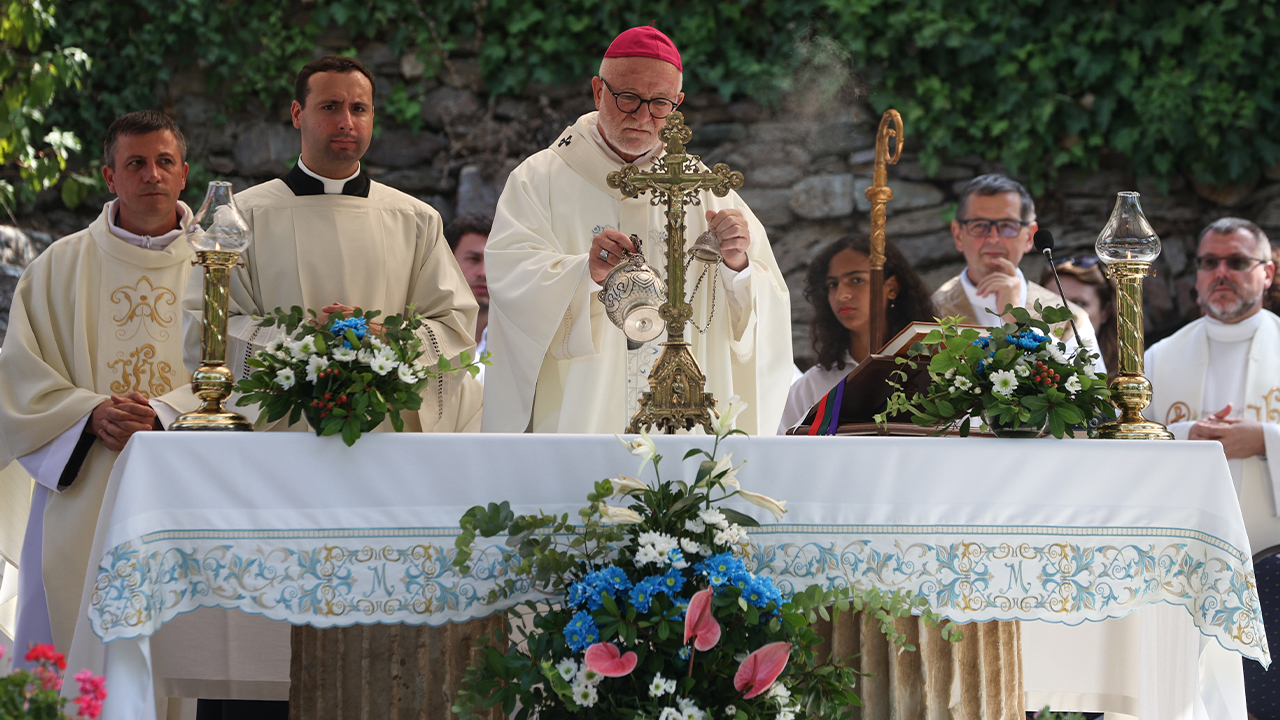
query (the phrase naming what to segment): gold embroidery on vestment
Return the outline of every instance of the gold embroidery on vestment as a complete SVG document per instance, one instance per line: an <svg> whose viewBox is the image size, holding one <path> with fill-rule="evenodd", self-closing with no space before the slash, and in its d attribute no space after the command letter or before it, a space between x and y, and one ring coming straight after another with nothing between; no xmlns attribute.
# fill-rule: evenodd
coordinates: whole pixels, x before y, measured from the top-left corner
<svg viewBox="0 0 1280 720"><path fill-rule="evenodd" d="M156 348L149 343L136 348L126 357L123 350L117 354L117 359L108 363L108 367L112 369L120 368L121 378L112 382L111 391L118 394L124 394L135 390L149 398L157 397L172 390L172 366L166 361L155 362Z"/></svg>
<svg viewBox="0 0 1280 720"><path fill-rule="evenodd" d="M1247 404L1246 407L1255 411L1256 418L1259 422L1280 423L1280 387L1272 387L1262 398L1262 402L1265 406L1265 414L1262 405Z"/></svg>
<svg viewBox="0 0 1280 720"><path fill-rule="evenodd" d="M122 286L111 293L110 298L113 303L126 306L113 319L119 326L115 337L120 340L127 340L135 337L140 329L145 329L148 335L158 341L168 341L170 332L165 329L173 325L177 314L165 310L162 306L167 306L170 310L176 306L178 301L175 292L163 286L155 286L149 278L143 275L134 286Z"/></svg>
<svg viewBox="0 0 1280 720"><path fill-rule="evenodd" d="M1167 411L1165 422L1166 425L1182 421L1195 419L1187 403L1179 401L1172 404Z"/></svg>

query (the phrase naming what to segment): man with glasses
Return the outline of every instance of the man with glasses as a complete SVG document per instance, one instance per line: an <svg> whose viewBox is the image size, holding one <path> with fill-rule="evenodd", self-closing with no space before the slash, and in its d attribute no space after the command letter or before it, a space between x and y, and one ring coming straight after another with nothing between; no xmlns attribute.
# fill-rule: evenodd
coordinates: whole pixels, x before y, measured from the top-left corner
<svg viewBox="0 0 1280 720"><path fill-rule="evenodd" d="M1280 455L1280 318L1262 307L1263 298L1275 275L1269 239L1255 223L1237 218L1221 218L1201 232L1196 259L1196 289L1203 316L1146 351L1144 371L1153 384L1153 399L1145 414L1152 419L1165 423L1178 439L1219 441L1223 446L1236 486L1252 547L1257 551L1280 543L1280 512L1277 503L1280 474L1266 462L1269 455Z"/></svg>
<svg viewBox="0 0 1280 720"><path fill-rule="evenodd" d="M1012 318L1000 314L1007 305L1026 308L1034 317L1037 300L1043 306L1062 306L1059 294L1026 279L1018 266L1022 258L1033 246L1033 237L1038 228L1033 199L1020 183L998 174L988 174L973 179L962 190L955 220L950 225L956 248L965 256L966 268L958 276L946 282L934 293L933 298L940 317L959 316L964 323L993 327L1009 322ZM1087 346L1096 351L1097 345L1095 331L1085 310L1068 301L1077 327ZM1076 344L1070 323L1056 327L1070 347ZM1094 362L1096 371L1106 376L1105 367L1100 358Z"/></svg>
<svg viewBox="0 0 1280 720"><path fill-rule="evenodd" d="M609 273L628 254L641 249L650 264L665 277L665 207L652 205L648 194L626 199L605 183L608 174L631 162L646 172L663 151L658 132L683 100L681 57L671 40L651 26L625 30L610 44L592 85L596 111L582 116L546 149L534 155L512 172L499 202L485 254L490 304L488 347L494 362L486 373L484 430L504 432L621 432L637 410L640 394L648 390L648 375L665 336L631 349L624 334L608 320L597 295ZM719 199L705 190L687 210L685 237L690 244L709 228L718 236L723 259L690 299L699 331L688 331L692 350L707 378L707 387L722 403L735 394L748 404L737 425L749 433L772 432L778 425L792 374L789 296L762 226L735 192ZM692 294L700 265L690 267L687 287Z"/></svg>

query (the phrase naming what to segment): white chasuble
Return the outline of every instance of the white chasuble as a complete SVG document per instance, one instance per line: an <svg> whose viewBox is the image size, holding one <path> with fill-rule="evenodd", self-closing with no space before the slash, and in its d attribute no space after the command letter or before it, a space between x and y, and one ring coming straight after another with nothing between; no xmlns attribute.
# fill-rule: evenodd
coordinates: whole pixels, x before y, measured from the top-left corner
<svg viewBox="0 0 1280 720"><path fill-rule="evenodd" d="M138 248L110 234L105 210L87 229L55 242L26 269L15 291L8 334L0 358L0 467L38 452L78 425L107 397L136 391L151 399L189 385L190 377L182 362L181 303L193 253L187 243L178 240L162 250ZM115 454L88 434L71 443L77 447L58 484L59 492L47 494L43 518L43 580L53 638L61 651L70 649L98 513ZM30 482L7 482L0 486L0 502L30 504Z"/></svg>
<svg viewBox="0 0 1280 720"><path fill-rule="evenodd" d="M494 432L622 433L630 420L636 398L647 388L647 374L662 338L638 351L628 351L625 334L608 320L587 266L592 237L607 228L641 237L647 261L665 275L666 206L652 204L649 193L628 199L606 185L607 175L623 164L592 138L595 112L582 116L546 149L532 156L510 174L500 200L485 252L491 299L488 341L494 364L486 371L484 430ZM692 302L693 320L702 327L711 319L705 335L689 326L685 334L721 409L730 396L737 395L749 403L737 426L750 433L773 433L780 419L792 372L789 295L762 226L736 192L720 199L705 191L698 194L701 204L686 206L686 249L707 229L705 210L740 209L750 226L749 268L739 275L720 269L707 275ZM690 268L685 291L691 291L701 269L696 261ZM711 285L715 283L715 313L711 312Z"/></svg>
<svg viewBox="0 0 1280 720"><path fill-rule="evenodd" d="M1225 324L1210 318L1200 318L1150 348L1145 355L1145 371L1153 386L1153 400L1144 415L1167 426L1178 439L1186 439L1192 424L1219 411L1229 403L1233 404L1232 416L1263 422L1266 455L1227 460L1236 486L1252 549L1254 553L1280 543L1280 469L1268 462L1268 458L1280 456L1280 318L1264 309L1236 324Z"/></svg>
<svg viewBox="0 0 1280 720"><path fill-rule="evenodd" d="M297 167L284 178L270 181L236 194L236 202L254 234L243 259L244 265L232 271L228 323L228 366L239 380L248 375L247 361L283 332L278 328L259 328L260 318L276 308L300 307L317 311L333 302L382 312L384 317L404 312L412 304L426 321L421 333L429 362L474 351L474 329L478 306L443 236L440 215L425 202L361 176L347 183L345 194L324 194L323 185ZM455 373L433 382L423 394L423 405L416 417L406 416L406 429L413 431L458 431L479 429L482 386L466 373ZM186 357L189 368L199 364L202 293L202 275L194 275L184 301ZM227 405L256 421L259 408L234 406L236 395Z"/></svg>

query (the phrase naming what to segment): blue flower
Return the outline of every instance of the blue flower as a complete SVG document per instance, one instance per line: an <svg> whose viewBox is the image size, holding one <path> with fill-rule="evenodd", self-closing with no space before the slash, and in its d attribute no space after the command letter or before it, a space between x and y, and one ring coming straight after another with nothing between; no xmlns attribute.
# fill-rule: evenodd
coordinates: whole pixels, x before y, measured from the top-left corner
<svg viewBox="0 0 1280 720"><path fill-rule="evenodd" d="M683 660L688 660L691 655L692 649L690 646L686 645L682 646L678 653L679 658Z"/></svg>
<svg viewBox="0 0 1280 720"><path fill-rule="evenodd" d="M752 577L743 589L742 596L750 604L759 608L764 608L771 602L781 604L781 595L770 578Z"/></svg>
<svg viewBox="0 0 1280 720"><path fill-rule="evenodd" d="M599 639L599 630L589 612L585 611L579 611L570 620L564 630L566 642L574 652L581 652Z"/></svg>
<svg viewBox="0 0 1280 720"><path fill-rule="evenodd" d="M972 342L971 344L985 349L989 348L989 340L985 337L980 337Z"/></svg>
<svg viewBox="0 0 1280 720"><path fill-rule="evenodd" d="M344 337L348 330L352 331L359 341L364 339L368 329L368 321L363 317L353 317L349 318L345 318L335 321L331 327L332 334L336 337ZM351 348L352 346L349 340L344 339L343 343L345 347Z"/></svg>
<svg viewBox="0 0 1280 720"><path fill-rule="evenodd" d="M661 580L660 576L647 578L633 586L629 599L638 612L648 612L655 594L659 591L657 581Z"/></svg>
<svg viewBox="0 0 1280 720"><path fill-rule="evenodd" d="M672 597L681 590L685 582L682 573L674 568L670 568L665 575L658 577L659 583L659 590Z"/></svg>
<svg viewBox="0 0 1280 720"><path fill-rule="evenodd" d="M750 576L739 559L726 552L712 556L695 565L695 570L707 577L711 584L716 587L729 583L737 586L739 581Z"/></svg>

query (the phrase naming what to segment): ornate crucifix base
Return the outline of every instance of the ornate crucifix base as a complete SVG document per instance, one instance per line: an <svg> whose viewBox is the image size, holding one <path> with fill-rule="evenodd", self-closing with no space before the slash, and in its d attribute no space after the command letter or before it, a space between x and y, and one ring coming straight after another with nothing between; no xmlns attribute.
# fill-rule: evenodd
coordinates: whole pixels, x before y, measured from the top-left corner
<svg viewBox="0 0 1280 720"><path fill-rule="evenodd" d="M700 425L709 434L714 434L711 424L711 413L715 405L713 394L704 391L705 377L692 354L688 343L667 341L661 344L663 349L650 374L650 391L643 393L640 403L640 409L632 419L627 429L627 433L637 433L647 427L669 434L682 430L691 430Z"/></svg>

